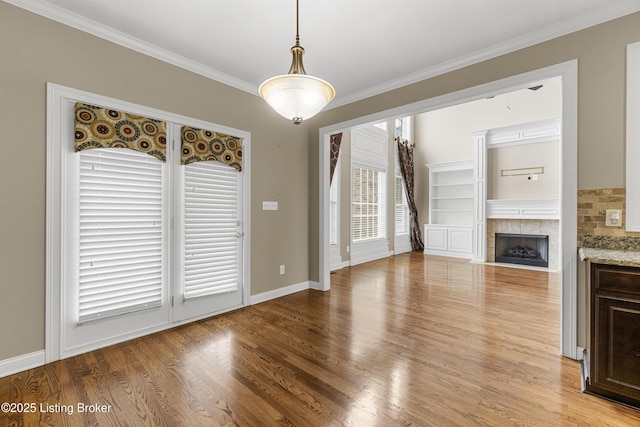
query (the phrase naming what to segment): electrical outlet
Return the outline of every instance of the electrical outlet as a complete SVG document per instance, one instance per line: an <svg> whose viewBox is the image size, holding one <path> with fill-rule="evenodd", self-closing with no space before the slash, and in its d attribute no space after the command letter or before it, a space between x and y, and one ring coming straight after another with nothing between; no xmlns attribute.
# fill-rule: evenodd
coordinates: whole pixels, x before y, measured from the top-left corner
<svg viewBox="0 0 640 427"><path fill-rule="evenodd" d="M605 226L613 227L617 227L621 226L622 218L622 211L620 210L606 210L605 222Z"/></svg>
<svg viewBox="0 0 640 427"><path fill-rule="evenodd" d="M280 275L284 275L285 273L285 265L280 265Z"/></svg>
<svg viewBox="0 0 640 427"><path fill-rule="evenodd" d="M262 204L262 209L265 210L270 210L277 211L278 209L278 202L276 201L263 201Z"/></svg>

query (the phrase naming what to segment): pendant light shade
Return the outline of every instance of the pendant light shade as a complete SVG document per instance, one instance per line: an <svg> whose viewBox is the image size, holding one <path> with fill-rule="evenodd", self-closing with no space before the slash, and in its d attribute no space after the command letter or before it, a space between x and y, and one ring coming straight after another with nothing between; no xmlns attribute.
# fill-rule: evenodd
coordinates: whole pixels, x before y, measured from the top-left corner
<svg viewBox="0 0 640 427"><path fill-rule="evenodd" d="M311 118L323 109L335 97L335 90L329 83L319 78L307 75L302 62L303 49L299 42L298 7L298 0L296 0L296 44L291 48L292 58L292 64L288 74L276 76L266 80L260 85L259 90L260 95L275 111L295 124L300 124L303 120Z"/></svg>
<svg viewBox="0 0 640 427"><path fill-rule="evenodd" d="M333 99L335 92L332 86L324 80L312 76L301 74L287 74L270 78L261 84L259 90L260 94L275 111L284 117L298 124L304 119L310 118L319 112Z"/></svg>

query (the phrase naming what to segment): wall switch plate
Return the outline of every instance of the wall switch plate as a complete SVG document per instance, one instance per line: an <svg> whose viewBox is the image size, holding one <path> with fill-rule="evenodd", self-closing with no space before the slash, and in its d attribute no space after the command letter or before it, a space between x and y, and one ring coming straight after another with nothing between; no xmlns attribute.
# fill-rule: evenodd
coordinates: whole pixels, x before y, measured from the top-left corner
<svg viewBox="0 0 640 427"><path fill-rule="evenodd" d="M284 275L285 273L285 265L280 265L280 275Z"/></svg>
<svg viewBox="0 0 640 427"><path fill-rule="evenodd" d="M278 209L278 202L276 201L263 201L262 204L262 209L265 210L270 210L277 211Z"/></svg>
<svg viewBox="0 0 640 427"><path fill-rule="evenodd" d="M621 226L622 218L622 211L620 210L606 210L605 225L606 226L613 227L617 227Z"/></svg>

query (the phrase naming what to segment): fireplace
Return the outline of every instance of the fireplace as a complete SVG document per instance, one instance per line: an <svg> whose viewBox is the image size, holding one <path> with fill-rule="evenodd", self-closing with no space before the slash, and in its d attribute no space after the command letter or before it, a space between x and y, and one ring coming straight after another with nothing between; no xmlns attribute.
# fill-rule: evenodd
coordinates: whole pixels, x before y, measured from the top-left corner
<svg viewBox="0 0 640 427"><path fill-rule="evenodd" d="M543 267L548 267L549 263L548 259L549 253L549 237L545 235L513 234L500 233L495 233L495 261L498 262L525 265Z"/></svg>

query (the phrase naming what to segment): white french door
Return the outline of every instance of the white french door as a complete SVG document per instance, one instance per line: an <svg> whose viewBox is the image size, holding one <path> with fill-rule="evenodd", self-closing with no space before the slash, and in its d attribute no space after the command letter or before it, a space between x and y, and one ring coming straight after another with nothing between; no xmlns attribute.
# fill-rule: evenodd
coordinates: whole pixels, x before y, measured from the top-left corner
<svg viewBox="0 0 640 427"><path fill-rule="evenodd" d="M176 190L175 234L178 248L176 252L179 258L173 282L173 305L174 321L180 321L225 311L242 306L242 260L243 246L242 207L242 173L227 165L216 162L198 162L180 167L176 177Z"/></svg>
<svg viewBox="0 0 640 427"><path fill-rule="evenodd" d="M248 133L55 85L49 85L48 127L47 252L47 361L50 362L165 329L187 321L206 317L241 307L248 301L244 287L248 286L243 265L249 254L244 245L244 230L249 228L249 215L242 209L249 191L248 160L250 137ZM123 148L100 148L74 152L74 105L76 100L167 121L167 148L166 163L148 154ZM181 146L180 131L182 124L237 135L243 139L244 168L242 172L218 161L203 161L187 165L180 164Z"/></svg>

